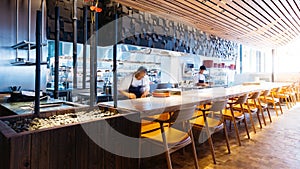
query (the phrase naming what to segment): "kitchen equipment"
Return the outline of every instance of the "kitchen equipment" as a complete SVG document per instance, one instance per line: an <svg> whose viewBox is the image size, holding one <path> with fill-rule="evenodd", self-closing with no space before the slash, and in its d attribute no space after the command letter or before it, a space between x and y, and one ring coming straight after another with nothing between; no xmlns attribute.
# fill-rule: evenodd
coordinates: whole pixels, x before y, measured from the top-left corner
<svg viewBox="0 0 300 169"><path fill-rule="evenodd" d="M111 95L112 93L112 86L110 85L112 85L110 81L109 82L108 78L105 78L105 82L103 86L103 92L107 95Z"/></svg>
<svg viewBox="0 0 300 169"><path fill-rule="evenodd" d="M156 90L151 94L155 97L170 97L171 94L170 91L164 90L166 91L162 90Z"/></svg>
<svg viewBox="0 0 300 169"><path fill-rule="evenodd" d="M11 86L9 87L11 91L11 92L16 93L20 93L21 91L20 92L21 86Z"/></svg>

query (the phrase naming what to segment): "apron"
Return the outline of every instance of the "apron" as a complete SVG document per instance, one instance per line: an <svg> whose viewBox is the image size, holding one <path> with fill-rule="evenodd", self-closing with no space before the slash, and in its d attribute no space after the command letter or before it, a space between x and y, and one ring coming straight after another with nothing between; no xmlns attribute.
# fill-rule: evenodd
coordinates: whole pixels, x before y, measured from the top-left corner
<svg viewBox="0 0 300 169"><path fill-rule="evenodd" d="M143 82L142 80L142 85L135 87L132 85L133 80L133 76L131 82L131 83L129 87L129 93L134 93L136 96L136 98L141 98L141 97L143 93L142 89L143 87Z"/></svg>

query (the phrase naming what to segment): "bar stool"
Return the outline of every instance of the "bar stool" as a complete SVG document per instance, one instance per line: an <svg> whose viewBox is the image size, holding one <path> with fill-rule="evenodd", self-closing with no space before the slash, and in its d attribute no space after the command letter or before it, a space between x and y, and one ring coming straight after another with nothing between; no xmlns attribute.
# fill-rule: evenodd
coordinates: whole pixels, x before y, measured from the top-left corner
<svg viewBox="0 0 300 169"><path fill-rule="evenodd" d="M234 104L232 108L233 108L234 111L240 111L238 112L248 113L250 118L250 120L254 133L256 133L256 130L252 115L253 113L259 113L258 110L258 109L255 104L251 104L251 106L250 107L249 101L255 102L254 101L257 97L258 99L259 93L255 92L249 94L249 97L247 97L246 102L241 105L243 106L241 106L238 104ZM261 124L260 119L258 114L257 115L257 116L261 127Z"/></svg>
<svg viewBox="0 0 300 169"><path fill-rule="evenodd" d="M205 129L205 131L208 137L208 141L210 145L211 154L213 159L214 164L216 164L215 152L213 143L211 135L214 133L219 131L223 129L226 141L228 152L230 155L230 146L225 122L223 116L222 110L226 107L227 102L226 98L222 100L216 100L212 102L209 108L196 108L202 113L198 113L195 115L195 119L191 120L191 124L192 124L194 129L197 130L202 131L202 129ZM203 106L199 106L197 107L201 107ZM207 116L211 115L210 116L210 117Z"/></svg>
<svg viewBox="0 0 300 169"><path fill-rule="evenodd" d="M230 113L226 110L223 116L225 120L229 120L234 123L234 125L236 136L237 141L240 147L241 145L240 137L239 135L239 131L236 123L242 121L244 122L246 131L247 133L248 139L250 139L250 137L246 120L246 115L245 117L244 111L234 111L233 106L238 105L239 105L242 110L243 108L243 104L246 103L248 95L248 93L247 93L238 97L237 100L233 101L228 101L227 104L229 105Z"/></svg>
<svg viewBox="0 0 300 169"><path fill-rule="evenodd" d="M250 96L250 98L249 96L246 103L249 108L250 111L250 119L254 130L255 132L255 128L251 113L256 113L259 123L261 129L262 127L262 126L259 114L261 112L263 117L263 111L262 113L261 106L260 107L259 103L258 99L260 95L260 91L255 91L257 92L252 92ZM248 112L249 112L249 111L245 111Z"/></svg>
<svg viewBox="0 0 300 169"><path fill-rule="evenodd" d="M282 115L283 113L279 98L277 98L273 97L277 94L276 93L281 89L279 87L271 89L269 95L264 95L262 99L261 97L261 101L269 105L270 104L272 105L276 113L276 116L278 116L278 112L277 107L278 105L279 107Z"/></svg>
<svg viewBox="0 0 300 169"><path fill-rule="evenodd" d="M275 98L278 98L280 103L282 103L286 105L288 109L292 108L292 99L289 92L289 88L287 86L283 86L273 93Z"/></svg>
<svg viewBox="0 0 300 169"><path fill-rule="evenodd" d="M288 96L287 98L290 103L290 108L292 108L292 106L295 106L297 101L295 100L297 100L296 97L296 93L294 89L294 86L292 85L288 85L290 86L287 86L282 90L284 94Z"/></svg>
<svg viewBox="0 0 300 169"><path fill-rule="evenodd" d="M270 95L270 90L264 90L261 94L259 98L258 99L259 104L260 108L261 113L262 111L262 116L264 124L265 126L266 124L266 123L264 115L265 110L267 110L268 115L270 123L272 123L272 119L270 113L268 105L268 103L264 101L265 98Z"/></svg>
<svg viewBox="0 0 300 169"><path fill-rule="evenodd" d="M157 115L150 116L145 119L142 119L141 122L141 134L146 134L144 133L152 132L156 130L159 130L160 128L160 124L153 119L162 120L166 120L170 118L170 116L169 118L171 112L164 112L164 113ZM164 124L164 126L168 126L170 124ZM146 120L147 119L149 120Z"/></svg>
<svg viewBox="0 0 300 169"><path fill-rule="evenodd" d="M196 169L200 168L199 167L197 157L193 135L190 123L190 121L193 117L195 109L195 106L190 107L184 107L179 110L170 113L170 117L166 120L156 119L152 119L144 118L150 121L152 120L160 124L160 130L156 130L151 132L140 134L144 141L159 147L163 148L166 155L168 169L172 169L171 157L170 154L192 143L192 148L195 166ZM172 125L165 126L165 124L170 124ZM178 128L178 123L181 128ZM172 126L177 126L175 127Z"/></svg>

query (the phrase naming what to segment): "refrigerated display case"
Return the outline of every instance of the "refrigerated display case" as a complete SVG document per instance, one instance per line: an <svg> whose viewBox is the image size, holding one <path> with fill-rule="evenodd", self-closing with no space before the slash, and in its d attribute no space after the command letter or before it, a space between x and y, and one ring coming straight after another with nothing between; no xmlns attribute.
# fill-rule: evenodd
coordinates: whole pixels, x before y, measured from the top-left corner
<svg viewBox="0 0 300 169"><path fill-rule="evenodd" d="M231 70L226 68L207 68L206 80L210 85L211 83L211 87L215 87L222 86L227 87L232 85L234 81L234 78L235 70Z"/></svg>

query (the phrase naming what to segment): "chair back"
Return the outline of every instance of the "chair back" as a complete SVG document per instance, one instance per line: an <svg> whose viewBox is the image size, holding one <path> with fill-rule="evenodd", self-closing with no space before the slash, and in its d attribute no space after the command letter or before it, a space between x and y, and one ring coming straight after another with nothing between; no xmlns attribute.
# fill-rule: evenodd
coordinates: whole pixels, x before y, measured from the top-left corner
<svg viewBox="0 0 300 169"><path fill-rule="evenodd" d="M248 93L245 94L240 96L239 97L236 101L235 103L237 104L241 104L245 103L248 97Z"/></svg>
<svg viewBox="0 0 300 169"><path fill-rule="evenodd" d="M180 110L175 111L175 112L170 115L170 119L169 123L178 123L185 122L192 119L196 108L195 104L194 106L184 107L186 106L181 107Z"/></svg>
<svg viewBox="0 0 300 169"><path fill-rule="evenodd" d="M277 98L278 98L278 96L279 92L283 89L281 87L278 87L271 89L271 93L272 97Z"/></svg>
<svg viewBox="0 0 300 169"><path fill-rule="evenodd" d="M261 96L268 96L270 94L270 90L264 90L264 92L262 92Z"/></svg>
<svg viewBox="0 0 300 169"><path fill-rule="evenodd" d="M247 98L250 99L257 99L260 95L260 91L256 92L253 92L251 96L252 97Z"/></svg>
<svg viewBox="0 0 300 169"><path fill-rule="evenodd" d="M222 99L224 100L216 100L212 102L212 107L208 110L211 111L215 112L222 111L225 107L226 105L228 100L226 99Z"/></svg>
<svg viewBox="0 0 300 169"><path fill-rule="evenodd" d="M277 88L273 88L272 87L271 92L275 92L276 93L280 91L281 89L281 87L275 87Z"/></svg>

